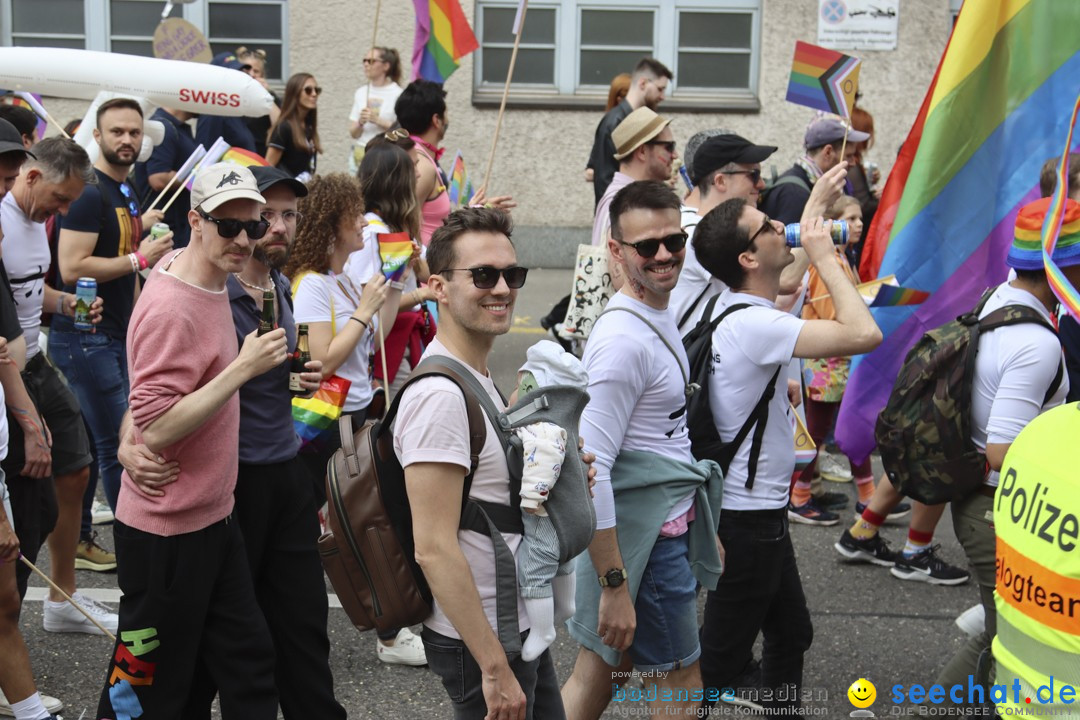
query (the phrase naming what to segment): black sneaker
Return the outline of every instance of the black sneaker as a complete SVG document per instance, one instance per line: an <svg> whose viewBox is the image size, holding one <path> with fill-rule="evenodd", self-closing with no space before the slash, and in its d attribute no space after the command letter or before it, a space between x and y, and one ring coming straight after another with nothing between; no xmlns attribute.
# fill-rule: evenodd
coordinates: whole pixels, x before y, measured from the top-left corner
<svg viewBox="0 0 1080 720"><path fill-rule="evenodd" d="M857 539L852 536L849 530L845 530L838 542L833 545L836 551L849 561L858 562L864 562L885 567L893 567L899 556L897 552L890 549L887 542L878 534L866 539Z"/></svg>
<svg viewBox="0 0 1080 720"><path fill-rule="evenodd" d="M893 520L905 517L911 512L911 504L904 502L900 502L890 510L885 519ZM857 502L855 506L855 513L857 517L861 517L862 513L866 509L867 505L861 502Z"/></svg>
<svg viewBox="0 0 1080 720"><path fill-rule="evenodd" d="M935 544L913 556L906 556L901 553L897 555L894 567L890 570L891 574L899 579L924 582L936 585L957 585L965 583L971 577L969 573L957 567L950 565L938 557L935 552L941 547Z"/></svg>
<svg viewBox="0 0 1080 720"><path fill-rule="evenodd" d="M841 510L847 507L849 502L849 498L847 494L840 492L829 492L827 491L817 495L812 495L812 499L818 508L831 511L836 511Z"/></svg>
<svg viewBox="0 0 1080 720"><path fill-rule="evenodd" d="M835 513L823 509L818 506L814 499L812 499L802 505L796 506L789 502L787 514L789 521L808 525L829 526L839 523L839 516Z"/></svg>

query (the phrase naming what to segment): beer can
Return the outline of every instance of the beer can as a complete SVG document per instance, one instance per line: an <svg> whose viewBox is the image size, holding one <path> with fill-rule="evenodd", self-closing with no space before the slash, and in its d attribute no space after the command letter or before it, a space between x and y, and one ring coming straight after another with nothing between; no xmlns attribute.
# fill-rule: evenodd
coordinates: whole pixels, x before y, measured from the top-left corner
<svg viewBox="0 0 1080 720"><path fill-rule="evenodd" d="M842 220L831 221L830 234L835 245L843 245L848 242L849 234L849 230L847 222ZM802 247L800 225L796 223L785 225L785 233L786 241L788 246L794 248Z"/></svg>
<svg viewBox="0 0 1080 720"><path fill-rule="evenodd" d="M150 230L150 238L157 240L170 232L170 228L168 224L164 223L155 223Z"/></svg>
<svg viewBox="0 0 1080 720"><path fill-rule="evenodd" d="M76 286L76 305L74 317L74 327L81 331L89 331L93 329L93 325L90 320L90 308L96 299L97 283L96 279L91 277L79 277Z"/></svg>

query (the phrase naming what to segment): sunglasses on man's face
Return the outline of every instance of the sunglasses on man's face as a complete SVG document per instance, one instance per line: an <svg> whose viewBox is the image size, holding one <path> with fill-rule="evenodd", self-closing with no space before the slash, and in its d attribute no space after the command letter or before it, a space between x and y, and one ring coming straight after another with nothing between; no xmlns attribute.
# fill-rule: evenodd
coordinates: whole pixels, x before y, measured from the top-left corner
<svg viewBox="0 0 1080 720"><path fill-rule="evenodd" d="M752 170L721 171L721 174L730 175L746 175L750 181L752 185L756 186L760 181L762 177L761 170L759 169Z"/></svg>
<svg viewBox="0 0 1080 720"><path fill-rule="evenodd" d="M663 238L658 238L648 239L632 243L623 242L621 239L617 241L622 245L632 247L639 256L646 259L655 257L659 250L661 242L669 253L674 255L685 247L688 238L688 234L684 232L678 232L667 236Z"/></svg>
<svg viewBox="0 0 1080 720"><path fill-rule="evenodd" d="M442 272L467 271L471 273L474 286L478 289L492 289L496 286L501 275L510 289L519 289L524 285L529 268L514 266L500 269L492 266L479 266L470 268L448 268Z"/></svg>
<svg viewBox="0 0 1080 720"><path fill-rule="evenodd" d="M653 140L645 143L646 145L663 147L667 152L669 154L674 154L677 146L676 141L665 141Z"/></svg>
<svg viewBox="0 0 1080 720"><path fill-rule="evenodd" d="M213 222L217 227L218 234L223 238L230 239L237 237L241 231L246 232L248 238L254 241L263 238L271 225L265 219L244 221L231 218L216 218L199 209L198 213L205 220Z"/></svg>

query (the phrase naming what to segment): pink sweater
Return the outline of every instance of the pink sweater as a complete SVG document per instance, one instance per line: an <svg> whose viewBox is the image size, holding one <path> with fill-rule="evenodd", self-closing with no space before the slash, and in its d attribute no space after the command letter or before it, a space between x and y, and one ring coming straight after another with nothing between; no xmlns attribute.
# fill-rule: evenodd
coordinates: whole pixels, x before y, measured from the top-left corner
<svg viewBox="0 0 1080 720"><path fill-rule="evenodd" d="M168 265L168 257L156 266L134 309L127 334L127 351L131 389L129 404L139 443L142 429L167 412L178 400L202 387L237 357L238 347L227 292L208 292L159 269ZM165 487L163 497L149 497L138 490L126 470L123 474L116 515L125 525L156 535L171 536L200 530L230 515L233 507L233 493L238 469L239 397L235 393L224 405L191 434L159 453L168 461L178 461L180 470L177 481Z"/></svg>

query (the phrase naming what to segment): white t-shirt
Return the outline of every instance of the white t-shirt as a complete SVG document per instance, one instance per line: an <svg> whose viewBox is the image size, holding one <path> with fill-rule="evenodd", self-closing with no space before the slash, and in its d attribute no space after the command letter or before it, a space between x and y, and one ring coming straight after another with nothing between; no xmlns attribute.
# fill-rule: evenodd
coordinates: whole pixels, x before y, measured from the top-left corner
<svg viewBox="0 0 1080 720"><path fill-rule="evenodd" d="M386 85L379 87L366 85L362 86L355 92L353 105L349 115L350 123L359 121L361 112L366 106L377 110L380 118L392 126L396 122L395 103L403 89L396 83L391 82ZM370 140L383 131L374 123L368 122L363 125L362 133L353 142L362 149Z"/></svg>
<svg viewBox="0 0 1080 720"><path fill-rule="evenodd" d="M447 378L433 377L419 380L404 390L393 430L395 452L403 467L422 462L450 463L468 469L470 465L470 448L465 398L456 384ZM488 421L486 439L469 492L470 499L510 505L510 479L505 457L495 429ZM497 632L495 555L492 541L482 534L460 529L457 534L459 543L468 563L489 624ZM452 638L461 638L436 600L431 615L423 623L432 630ZM506 408L491 378L469 368L498 408ZM436 337L423 355L453 356ZM523 600L518 596L518 622L521 632L530 627ZM503 534L503 539L516 557L522 539L521 535Z"/></svg>
<svg viewBox="0 0 1080 720"><path fill-rule="evenodd" d="M1011 443L1026 425L1043 411L1062 404L1069 390L1068 374L1064 372L1060 386L1044 407L1042 401L1064 357L1058 337L1047 329L1032 323L1020 323L981 334L973 379L972 412L972 441L983 451L987 443ZM1036 297L1024 290L1006 284L1000 285L987 302L980 317L1006 305L1022 305L1033 308L1049 323L1051 315ZM987 485L998 485L998 472L993 470L987 479Z"/></svg>
<svg viewBox="0 0 1080 720"><path fill-rule="evenodd" d="M296 323L332 322L335 335L345 327L358 306L360 295L360 287L354 284L346 274L337 277L316 273L309 273L301 278L294 295L294 318ZM375 315L355 348L334 374L352 381L343 410L350 412L367 407L373 398L372 380L369 370L369 356L373 351L373 341L377 328L377 315Z"/></svg>
<svg viewBox="0 0 1080 720"><path fill-rule="evenodd" d="M786 365L791 361L796 343L805 321L775 309L771 301L749 294L732 292L729 288L721 295L712 317L716 317L732 305L745 303L753 306L733 312L719 324L713 336L713 373L709 379L710 406L720 438L726 442L732 441L758 401L778 365ZM795 465L794 439L790 405L786 393L786 372L781 370L769 408L769 413L752 489L745 488L753 431L739 448L725 477L723 508L734 510L759 510L780 508L787 504L791 476Z"/></svg>
<svg viewBox="0 0 1080 720"><path fill-rule="evenodd" d="M670 310L657 310L621 292L615 294L594 326L582 360L589 378L588 392L591 398L582 415L580 435L584 438L585 449L596 454L596 483L594 494L598 530L616 526L610 469L621 450L645 451L693 464L685 413L686 404L684 372L688 372L688 362ZM609 312L616 307L630 308L647 319L662 332L678 356L678 362L659 337L638 318L625 311ZM678 518L689 510L693 502L692 492L672 509L666 520Z"/></svg>
<svg viewBox="0 0 1080 720"><path fill-rule="evenodd" d="M363 230L364 247L350 254L344 268L345 273L349 276L358 287L365 285L376 272L381 272L382 263L378 248L378 235L390 233L390 229L375 212L369 212L364 215L367 224ZM406 295L419 287L414 272L406 271L403 281L402 295ZM421 248L421 257L426 256L426 248Z"/></svg>
<svg viewBox="0 0 1080 720"><path fill-rule="evenodd" d="M26 360L30 360L40 352L38 341L44 295L44 279L51 262L50 252L44 223L33 223L17 204L13 193L8 193L0 204L0 226L4 230L3 258L14 296L17 313L27 344Z"/></svg>
<svg viewBox="0 0 1080 720"><path fill-rule="evenodd" d="M697 259L692 243L693 236L698 223L702 218L691 208L684 206L681 214L682 229L689 234L683 263L677 283L670 295L669 308L677 324L689 308L693 307L693 311L685 322L678 326L679 333L684 336L692 330L702 316L705 306L713 295L719 294L728 287L704 269Z"/></svg>

